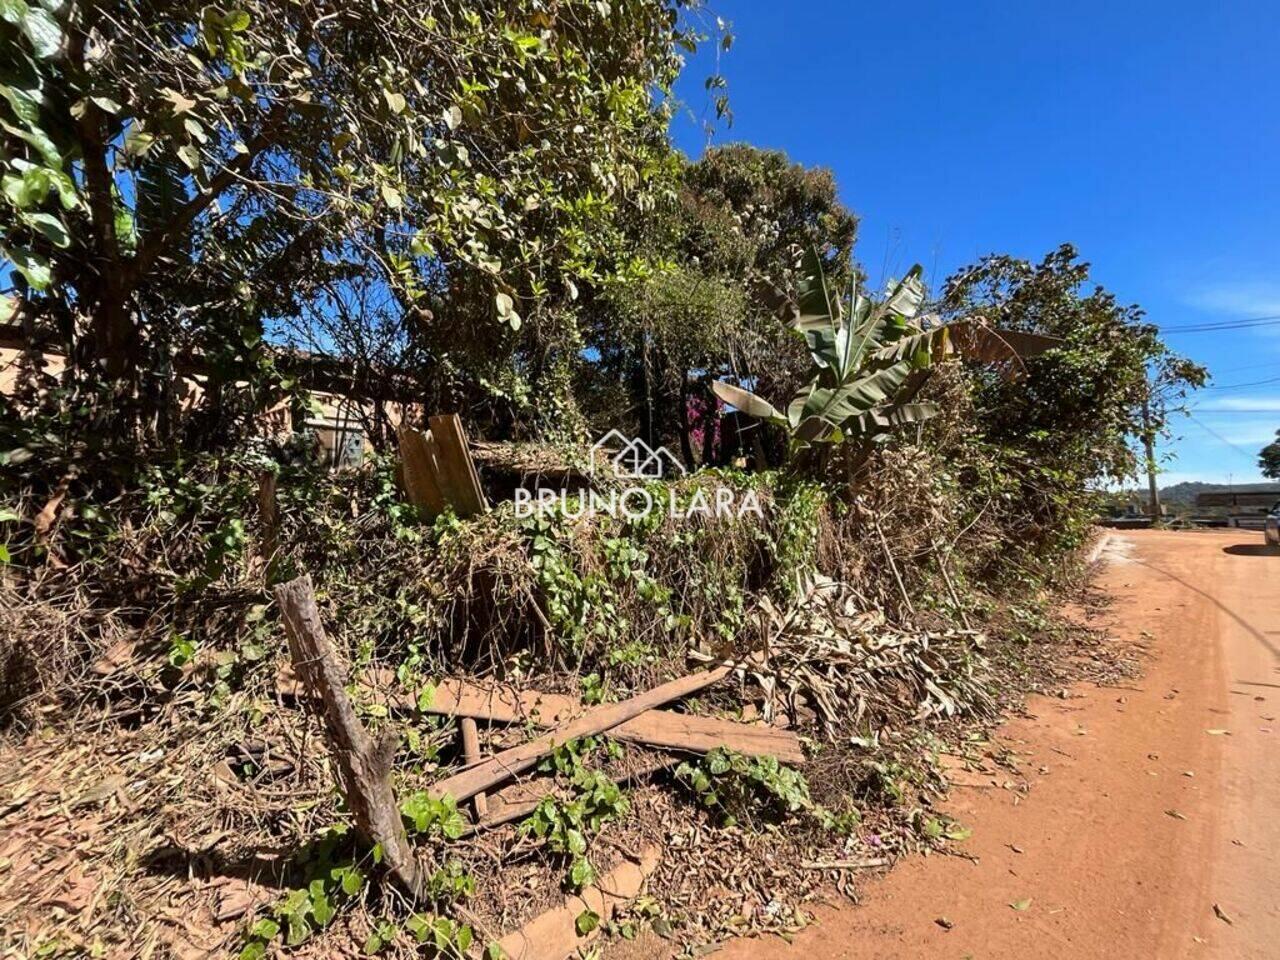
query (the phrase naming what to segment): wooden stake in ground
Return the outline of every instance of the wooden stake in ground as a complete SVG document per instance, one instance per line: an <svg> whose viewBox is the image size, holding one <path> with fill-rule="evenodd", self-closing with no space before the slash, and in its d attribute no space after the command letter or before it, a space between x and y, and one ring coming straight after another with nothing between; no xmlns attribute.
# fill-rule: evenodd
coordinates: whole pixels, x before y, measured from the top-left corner
<svg viewBox="0 0 1280 960"><path fill-rule="evenodd" d="M539 737L496 754L483 762L434 785L431 790L432 796L439 798L449 795L460 802L509 778L533 765L557 746L573 740L607 731L655 707L691 694L707 687L728 675L734 667L728 664L673 680L624 701L594 707L576 719Z"/></svg>
<svg viewBox="0 0 1280 960"><path fill-rule="evenodd" d="M461 717L459 723L464 759L468 766L476 765L481 761L478 737L478 729L475 719L468 717ZM473 802L476 822L482 822L488 817L488 806L486 794L481 790L474 795Z"/></svg>
<svg viewBox="0 0 1280 960"><path fill-rule="evenodd" d="M339 772L339 786L355 820L356 829L365 841L381 846L383 859L394 878L417 900L422 889L422 870L408 841L392 786L390 772L398 738L389 734L374 742L357 716L345 691L346 675L323 628L309 575L305 575L275 587L275 596L280 607L295 672L313 698L311 703L324 722L328 745Z"/></svg>

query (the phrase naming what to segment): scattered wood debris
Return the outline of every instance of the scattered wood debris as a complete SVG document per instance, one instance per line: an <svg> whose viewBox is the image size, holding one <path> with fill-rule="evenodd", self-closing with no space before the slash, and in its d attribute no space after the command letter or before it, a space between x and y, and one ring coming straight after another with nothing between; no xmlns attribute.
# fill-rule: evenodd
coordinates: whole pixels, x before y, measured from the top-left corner
<svg viewBox="0 0 1280 960"><path fill-rule="evenodd" d="M536 917L520 929L504 936L499 943L503 955L511 960L564 960L595 935L600 923L609 920L616 909L638 895L647 879L657 867L661 858L661 849L655 845L643 851L637 860L624 860L595 885L588 887L579 895L568 897L563 904Z"/></svg>
<svg viewBox="0 0 1280 960"><path fill-rule="evenodd" d="M673 680L624 701L594 707L576 719L534 739L501 752L479 764L436 784L430 793L437 797L451 796L458 801L466 800L480 791L496 785L532 766L541 758L552 752L556 746L577 739L609 731L656 706L687 696L711 685L729 675L733 668L727 664Z"/></svg>

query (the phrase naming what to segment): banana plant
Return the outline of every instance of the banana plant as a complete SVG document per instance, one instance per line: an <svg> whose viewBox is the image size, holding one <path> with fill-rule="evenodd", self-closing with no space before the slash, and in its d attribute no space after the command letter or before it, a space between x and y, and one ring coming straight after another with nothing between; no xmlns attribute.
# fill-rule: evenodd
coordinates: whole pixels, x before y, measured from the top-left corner
<svg viewBox="0 0 1280 960"><path fill-rule="evenodd" d="M795 395L784 412L749 390L721 381L712 384L716 396L745 413L777 424L787 431L795 447L802 448L816 442L878 441L897 426L925 421L940 412L936 403L913 401L933 365L955 355L1017 369L1022 359L1056 345L1056 338L991 328L980 317L946 324L918 316L925 299L921 267L917 264L877 302L861 293L855 281L847 295L840 297L827 282L816 247L809 250L805 258L799 290L799 315L791 327L806 342L814 365L811 381Z"/></svg>

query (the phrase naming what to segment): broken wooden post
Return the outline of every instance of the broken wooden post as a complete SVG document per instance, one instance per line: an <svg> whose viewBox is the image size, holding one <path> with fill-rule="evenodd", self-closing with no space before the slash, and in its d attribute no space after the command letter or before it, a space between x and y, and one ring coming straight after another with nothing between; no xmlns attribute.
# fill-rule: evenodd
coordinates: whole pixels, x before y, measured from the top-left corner
<svg viewBox="0 0 1280 960"><path fill-rule="evenodd" d="M383 859L394 878L417 900L422 888L422 871L407 838L392 785L390 772L398 737L389 733L374 742L357 716L345 689L346 677L334 649L323 628L309 575L304 575L274 588L275 596L280 607L295 672L311 695L313 706L324 722L328 745L339 772L339 786L355 821L356 830L364 840L381 848Z"/></svg>
<svg viewBox="0 0 1280 960"><path fill-rule="evenodd" d="M459 723L465 763L469 766L477 765L481 760L479 748L478 731L475 719L468 717L461 717ZM476 822L484 821L487 817L488 811L487 797L483 790L475 794L473 801Z"/></svg>

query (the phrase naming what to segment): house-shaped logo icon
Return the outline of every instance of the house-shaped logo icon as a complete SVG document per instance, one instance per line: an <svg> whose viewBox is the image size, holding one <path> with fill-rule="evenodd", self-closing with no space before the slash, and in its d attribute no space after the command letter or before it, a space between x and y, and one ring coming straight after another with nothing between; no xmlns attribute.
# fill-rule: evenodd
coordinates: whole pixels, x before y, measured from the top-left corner
<svg viewBox="0 0 1280 960"><path fill-rule="evenodd" d="M619 477L641 479L660 479L664 477L685 476L687 471L683 464L664 446L654 449L639 438L629 438L614 428L594 444L590 452L589 466L592 473L601 461L608 462Z"/></svg>

